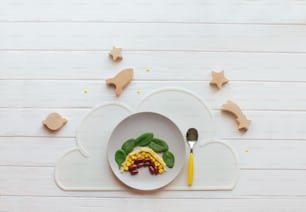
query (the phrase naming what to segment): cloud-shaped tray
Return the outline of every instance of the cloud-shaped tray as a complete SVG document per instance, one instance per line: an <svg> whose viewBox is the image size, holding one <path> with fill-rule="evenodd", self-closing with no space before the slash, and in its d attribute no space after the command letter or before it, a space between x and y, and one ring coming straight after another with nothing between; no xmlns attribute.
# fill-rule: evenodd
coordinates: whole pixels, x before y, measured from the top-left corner
<svg viewBox="0 0 306 212"><path fill-rule="evenodd" d="M76 135L77 143L77 147L67 152L57 161L55 171L55 182L62 190L98 190L125 190L127 187L116 179L111 170L108 163L106 150L109 138L112 132L119 122L128 116L136 112L153 112L161 114L167 117L176 124L183 134L191 127L197 128L199 133L199 140L194 149L194 181L192 187L187 186L187 161L182 171L177 178L163 189L170 190L229 190L233 189L238 179L239 173L239 169L237 155L232 147L225 142L215 139L215 125L213 117L210 111L202 99L187 90L175 88L167 88L153 92L144 98L134 110L125 105L116 103L106 103L95 108L85 117L78 129Z"/></svg>

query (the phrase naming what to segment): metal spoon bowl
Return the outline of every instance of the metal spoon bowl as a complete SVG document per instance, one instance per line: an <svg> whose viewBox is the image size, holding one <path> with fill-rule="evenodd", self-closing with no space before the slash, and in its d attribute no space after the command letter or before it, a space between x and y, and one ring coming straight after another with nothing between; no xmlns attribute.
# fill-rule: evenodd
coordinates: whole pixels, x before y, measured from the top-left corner
<svg viewBox="0 0 306 212"><path fill-rule="evenodd" d="M189 128L186 134L187 141L190 148L190 152L193 152L193 147L196 142L197 142L198 138L198 133L197 129L193 128Z"/></svg>

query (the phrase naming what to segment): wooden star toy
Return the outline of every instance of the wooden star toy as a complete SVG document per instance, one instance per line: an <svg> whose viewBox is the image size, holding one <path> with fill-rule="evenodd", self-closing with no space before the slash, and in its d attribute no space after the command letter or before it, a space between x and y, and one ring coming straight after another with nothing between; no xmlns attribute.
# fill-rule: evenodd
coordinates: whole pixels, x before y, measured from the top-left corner
<svg viewBox="0 0 306 212"><path fill-rule="evenodd" d="M123 59L122 56L122 48L119 48L113 47L109 54L109 55L112 59L114 61L119 61Z"/></svg>
<svg viewBox="0 0 306 212"><path fill-rule="evenodd" d="M213 85L217 86L218 89L221 89L224 84L225 84L229 81L224 75L224 71L218 72L212 71L212 80L210 82L211 85Z"/></svg>

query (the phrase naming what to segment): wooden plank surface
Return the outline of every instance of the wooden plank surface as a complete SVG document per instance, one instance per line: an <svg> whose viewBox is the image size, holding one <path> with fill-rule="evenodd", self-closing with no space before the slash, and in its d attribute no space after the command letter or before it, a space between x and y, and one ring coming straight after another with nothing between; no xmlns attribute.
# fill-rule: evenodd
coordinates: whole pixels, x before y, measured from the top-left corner
<svg viewBox="0 0 306 212"><path fill-rule="evenodd" d="M279 212L300 212L306 209L306 157L304 153L306 146L306 44L306 0L267 1L251 0L213 1L209 0L174 1L170 0L143 1L95 0L0 0L0 7L0 212L39 211L135 211L135 206L142 211L185 211L196 210L226 212L264 211ZM165 191L147 194L131 192L127 190L116 192L65 192L56 187L53 177L55 163L63 153L75 147L75 132L84 116L94 107L109 101L125 104L133 108L148 94L163 87L178 87L190 90L205 100L216 121L216 137L228 141L238 154L241 173L238 183L233 191L177 192ZM220 112L220 106L229 99L236 101L252 121L249 131L245 133L238 132L234 117ZM119 98L115 97L113 89L105 85L105 80L126 67L133 67L135 71L134 79ZM41 122L47 114L56 111L68 118L68 123L59 133L51 133L44 129ZM224 70L230 81L221 91L209 86L212 70ZM124 59L119 63L111 62L107 52L115 45L122 47Z"/></svg>
<svg viewBox="0 0 306 212"><path fill-rule="evenodd" d="M96 23L92 22L86 23L67 23L63 22L55 23L50 23L30 22L20 23L2 22L0 25L0 41L0 50L65 50L89 50L93 51L108 50L114 45L124 46L124 49L136 51L142 50L159 51L178 51L241 52L261 52L306 53L306 46L302 44L306 36L306 25L280 25L258 24L253 25L243 24L210 24L188 23L152 23L148 24L144 23Z"/></svg>
<svg viewBox="0 0 306 212"><path fill-rule="evenodd" d="M1 136L17 136L34 137L32 136L57 137L75 137L75 132L81 121L90 110L91 109L77 109L73 108L57 109L44 109L37 108L33 109L0 109L0 122L2 126L0 133ZM247 111L248 117L255 123L250 126L248 133L242 133L237 130L237 126L233 117L227 114L222 113L219 111L214 111L213 115L215 118L217 129L217 138L234 139L269 139L273 140L278 139L294 139L301 140L305 139L305 128L306 116L305 112L270 111ZM68 124L60 131L56 133L51 133L42 126L42 122L48 114L55 111L58 112L68 119Z"/></svg>
<svg viewBox="0 0 306 212"><path fill-rule="evenodd" d="M124 198L120 199L121 204L117 204L118 199L104 198L97 198L59 197L25 197L7 196L5 197L0 197L0 209L1 211L19 212L18 207L16 207L16 203L25 210L41 210L41 208L45 208L45 205L53 205L53 208L47 208L43 211L50 212L60 212L68 210L76 210L82 212L89 212L87 211L95 212L103 210L104 211L116 211L123 210L129 212L133 212L136 206L140 210L144 210L149 212L158 211L166 212L177 211L182 211L197 210L199 206L209 211L235 212L252 211L260 210L264 211L267 210L271 212L280 212L280 208L282 212L301 212L306 206L304 198L292 198L285 201L283 198L272 198L260 199L256 198L234 199L220 199L216 198L200 199L190 199L187 201L182 201L182 199L157 198L159 199L143 198L143 202L136 198ZM147 202L151 202L152 206L148 207Z"/></svg>
<svg viewBox="0 0 306 212"><path fill-rule="evenodd" d="M0 187L1 195L8 196L16 195L31 196L56 196L95 197L101 197L116 198L120 197L125 198L132 197L139 198L143 197L154 198L161 198L165 197L172 198L184 198L188 199L209 198L221 198L256 197L260 196L265 197L306 197L306 185L305 180L306 174L306 170L256 170L240 170L239 182L238 183L233 191L193 191L191 196L190 191L177 191L137 192L129 191L128 189L123 191L95 192L62 191L54 184L54 168L52 167L0 166L1 175L0 177L1 183Z"/></svg>
<svg viewBox="0 0 306 212"><path fill-rule="evenodd" d="M6 51L0 51L0 64L1 68L0 79L53 80L102 80L113 75L125 67L132 66L135 70L134 80L163 80L180 81L189 80L194 81L211 79L210 71L214 70L218 71L224 69L227 77L232 81L297 82L306 82L306 76L304 78L306 54L267 53L207 52L170 52L158 51L154 52L140 51L134 52L123 49L123 55L124 59L119 63L112 63L107 55L109 51Z"/></svg>
<svg viewBox="0 0 306 212"><path fill-rule="evenodd" d="M37 22L42 21L88 21L95 22L100 21L105 22L208 22L216 23L220 22L233 23L301 23L305 23L306 17L305 12L306 8L306 4L305 0L299 0L281 1L269 0L261 1L257 0L253 1L245 0L226 1L200 0L192 0L188 1L178 0L175 1L171 0L166 1L160 0L151 1L149 0L138 1L132 0L123 1L117 0L107 1L91 0L68 0L64 1L58 0L26 0L28 1L16 0L12 1L8 0L2 0L0 4L1 11L0 16L0 21L33 21Z"/></svg>
<svg viewBox="0 0 306 212"><path fill-rule="evenodd" d="M303 140L273 140L255 139L251 140L243 139L223 139L234 147L238 155L240 168L246 170L260 169L285 170L306 170L306 156L304 153L306 146L306 142ZM16 166L20 167L24 166L29 167L54 167L56 162L60 155L69 150L75 148L76 143L75 138L43 137L0 137L0 148L3 152L0 156L0 166Z"/></svg>
<svg viewBox="0 0 306 212"><path fill-rule="evenodd" d="M275 110L304 111L306 108L306 96L303 95L306 88L306 83L278 82L229 82L220 92L216 88L209 85L209 81L187 81L181 82L164 80L150 81L150 76L144 81L133 80L120 97L116 99L114 88L106 86L105 80L5 80L1 81L0 88L0 94L3 98L0 102L0 108L29 108L33 107L44 108L81 108L89 108L107 101L112 101L121 102L128 105L133 108L140 103L143 98L149 95L155 90L167 87L176 87L189 90L199 95L205 101L209 108L218 109L229 99L238 103L243 110ZM202 75L211 76L209 71ZM84 89L88 89L88 93L84 93ZM112 77L114 75L109 75L108 78Z"/></svg>

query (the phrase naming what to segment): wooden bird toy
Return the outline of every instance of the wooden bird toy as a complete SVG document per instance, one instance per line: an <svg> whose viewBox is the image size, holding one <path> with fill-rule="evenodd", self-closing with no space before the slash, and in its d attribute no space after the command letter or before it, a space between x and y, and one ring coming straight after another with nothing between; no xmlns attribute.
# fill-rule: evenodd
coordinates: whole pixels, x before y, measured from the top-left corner
<svg viewBox="0 0 306 212"><path fill-rule="evenodd" d="M238 129L240 130L247 131L250 123L251 121L247 119L245 115L242 112L238 105L229 100L226 104L223 104L221 110L226 112L233 113L231 114L235 115L237 124L238 124Z"/></svg>
<svg viewBox="0 0 306 212"><path fill-rule="evenodd" d="M120 72L114 77L106 80L106 84L109 85L114 86L115 88L116 97L117 96L119 96L122 92L125 87L129 84L133 77L133 70L132 68L129 68L125 69Z"/></svg>
<svg viewBox="0 0 306 212"><path fill-rule="evenodd" d="M45 120L43 121L43 125L48 129L52 131L57 131L63 127L67 122L68 121L59 114L54 112L54 113L49 114Z"/></svg>

